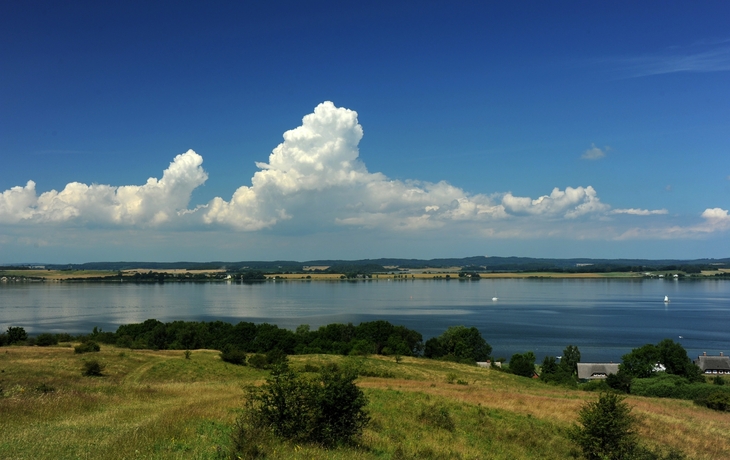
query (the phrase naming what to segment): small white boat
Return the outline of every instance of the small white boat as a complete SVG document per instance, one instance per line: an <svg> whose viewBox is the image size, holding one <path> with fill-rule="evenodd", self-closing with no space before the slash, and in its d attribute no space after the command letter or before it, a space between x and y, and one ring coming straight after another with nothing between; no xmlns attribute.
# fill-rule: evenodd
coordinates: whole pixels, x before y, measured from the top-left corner
<svg viewBox="0 0 730 460"><path fill-rule="evenodd" d="M668 297L668 296L665 295L664 300L665 303L669 303L670 301Z"/></svg>
<svg viewBox="0 0 730 460"><path fill-rule="evenodd" d="M498 300L498 298L497 297L493 297L492 300L493 302L497 302Z"/></svg>

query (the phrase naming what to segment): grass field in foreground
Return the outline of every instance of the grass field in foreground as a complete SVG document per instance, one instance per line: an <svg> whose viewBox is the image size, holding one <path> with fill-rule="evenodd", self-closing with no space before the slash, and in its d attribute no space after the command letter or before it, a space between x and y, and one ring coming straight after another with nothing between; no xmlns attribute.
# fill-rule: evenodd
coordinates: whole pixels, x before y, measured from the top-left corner
<svg viewBox="0 0 730 460"><path fill-rule="evenodd" d="M221 362L217 351L196 350L187 361L182 351L133 351L104 345L100 353L76 355L71 347L0 347L0 459L223 459L230 445L231 426L242 405L244 386L263 382L268 372ZM597 398L596 394L546 385L540 382L492 370L424 359L406 358L400 363L384 357L352 358L325 355L291 356L291 366L295 369L332 362L347 366L358 366L377 377L361 377L357 382L369 398L368 410L373 420L364 434L362 446L325 451L311 446L300 446L279 442L268 446L268 459L417 459L569 459L574 448L565 435L583 402ZM711 411L686 401L632 397L627 400L641 420L640 436L647 445L673 447L696 459L730 458L730 414ZM80 374L84 360L98 359L107 365L103 377L85 377ZM451 431L434 414L447 414L453 423ZM467 384L447 383L459 380Z"/></svg>

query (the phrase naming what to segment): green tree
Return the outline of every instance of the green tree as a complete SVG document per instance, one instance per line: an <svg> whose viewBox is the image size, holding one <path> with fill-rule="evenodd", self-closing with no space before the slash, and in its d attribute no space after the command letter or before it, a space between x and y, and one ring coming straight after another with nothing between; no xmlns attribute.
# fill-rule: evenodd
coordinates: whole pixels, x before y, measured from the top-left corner
<svg viewBox="0 0 730 460"><path fill-rule="evenodd" d="M597 401L587 403L579 410L579 425L574 426L569 435L582 451L585 458L589 460L623 460L633 458L638 448L637 435L635 430L636 420L631 413L631 409L621 396L611 393L602 393Z"/></svg>
<svg viewBox="0 0 730 460"><path fill-rule="evenodd" d="M8 344L11 344L25 341L28 337L26 332L23 327L11 327L13 326L7 328L6 337L7 335L7 340Z"/></svg>
<svg viewBox="0 0 730 460"><path fill-rule="evenodd" d="M445 358L457 361L469 362L486 361L491 353L492 348L482 337L478 329L474 327L468 328L464 326L451 326L443 333L438 337L427 340L425 348L424 355L429 358Z"/></svg>
<svg viewBox="0 0 730 460"><path fill-rule="evenodd" d="M579 350L577 346L573 345L568 345L563 351L563 355L561 361L561 366L562 366L569 371L571 375L577 375L577 365L581 359L581 355Z"/></svg>
<svg viewBox="0 0 730 460"><path fill-rule="evenodd" d="M533 377L535 370L535 363L536 357L532 351L529 351L523 354L514 354L511 358L509 364L509 369L513 374L528 377Z"/></svg>
<svg viewBox="0 0 730 460"><path fill-rule="evenodd" d="M622 369L620 368L616 374L609 374L606 379L606 382L609 387L624 393L630 393L631 389L632 379L630 375Z"/></svg>
<svg viewBox="0 0 730 460"><path fill-rule="evenodd" d="M658 355L658 362L664 365L667 373L681 376L687 378L691 381L705 381L700 368L692 362L688 356L686 351L681 344L677 343L670 339L665 339L657 344Z"/></svg>
<svg viewBox="0 0 730 460"><path fill-rule="evenodd" d="M659 361L659 352L656 346L652 344L648 344L641 347L635 348L629 353L622 356L622 362L618 368L633 378L649 378L654 372L656 365Z"/></svg>
<svg viewBox="0 0 730 460"><path fill-rule="evenodd" d="M636 378L647 378L652 376L655 372L658 364L664 365L666 373L681 376L693 381L702 381L703 379L700 369L692 361L688 356L686 351L680 344L668 339L664 339L656 345L648 344L634 349L629 353L623 356L620 369L630 376Z"/></svg>

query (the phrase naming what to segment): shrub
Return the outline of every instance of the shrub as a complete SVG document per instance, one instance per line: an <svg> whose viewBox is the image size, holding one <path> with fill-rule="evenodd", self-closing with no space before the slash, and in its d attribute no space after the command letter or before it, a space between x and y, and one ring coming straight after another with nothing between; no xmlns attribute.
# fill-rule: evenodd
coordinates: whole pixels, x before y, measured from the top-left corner
<svg viewBox="0 0 730 460"><path fill-rule="evenodd" d="M97 360L90 360L84 362L82 375L86 376L102 376L105 365Z"/></svg>
<svg viewBox="0 0 730 460"><path fill-rule="evenodd" d="M9 344L9 339L6 333L2 333L1 335L0 333L0 346L4 346Z"/></svg>
<svg viewBox="0 0 730 460"><path fill-rule="evenodd" d="M39 346L46 346L57 345L58 341L57 337L53 334L48 333L44 333L37 336L35 343Z"/></svg>
<svg viewBox="0 0 730 460"><path fill-rule="evenodd" d="M247 357L245 352L235 348L231 347L225 347L223 351L220 354L221 359L226 362L237 365L246 365L246 359Z"/></svg>
<svg viewBox="0 0 730 460"><path fill-rule="evenodd" d="M28 337L26 332L23 327L11 327L13 326L7 328L7 343L12 344L25 341Z"/></svg>
<svg viewBox="0 0 730 460"><path fill-rule="evenodd" d="M523 354L514 354L511 358L509 364L509 369L511 373L525 377L533 377L535 373L535 356L533 352L529 351Z"/></svg>
<svg viewBox="0 0 730 460"><path fill-rule="evenodd" d="M192 352L188 349L189 350L185 350L184 355L186 360L190 360L191 358Z"/></svg>
<svg viewBox="0 0 730 460"><path fill-rule="evenodd" d="M253 367L257 369L262 369L266 368L268 364L268 360L267 360L265 355L259 354L255 354L248 359L248 364Z"/></svg>
<svg viewBox="0 0 730 460"><path fill-rule="evenodd" d="M354 383L356 374L342 371L335 365L324 366L317 379L308 379L297 374L285 362L273 366L271 376L262 387L249 389L249 403L244 413L239 419L238 424L244 432L248 425L250 431L262 426L269 427L275 435L283 439L299 442L309 442L327 446L351 443L361 435L362 431L369 421L369 417L364 409L368 399Z"/></svg>
<svg viewBox="0 0 730 460"><path fill-rule="evenodd" d="M98 343L91 341L89 341L74 347L75 354L79 354L91 352L100 352L100 347Z"/></svg>
<svg viewBox="0 0 730 460"><path fill-rule="evenodd" d="M596 402L588 402L579 411L579 425L575 425L569 433L570 438L578 445L587 460L615 460L628 459L634 457L637 446L637 435L635 431L636 420L624 398L612 393L602 393Z"/></svg>
<svg viewBox="0 0 730 460"><path fill-rule="evenodd" d="M122 348L132 348L133 343L133 339L128 335L124 335L119 337L118 337L116 341L116 346Z"/></svg>
<svg viewBox="0 0 730 460"><path fill-rule="evenodd" d="M726 411L730 410L730 393L717 389L705 396L702 396L694 400L695 404L696 404L710 408L719 411Z"/></svg>

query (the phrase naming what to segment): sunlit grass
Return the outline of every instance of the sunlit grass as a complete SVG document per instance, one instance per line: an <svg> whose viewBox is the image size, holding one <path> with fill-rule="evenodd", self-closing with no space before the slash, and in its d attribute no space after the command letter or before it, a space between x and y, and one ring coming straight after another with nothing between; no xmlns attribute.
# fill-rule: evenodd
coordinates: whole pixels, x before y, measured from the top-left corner
<svg viewBox="0 0 730 460"><path fill-rule="evenodd" d="M229 448L231 427L242 406L245 386L263 383L268 372L221 362L217 350L195 350L187 360L182 351L131 351L103 345L101 352L76 355L71 347L12 347L0 348L0 459L75 459L79 458L140 459L224 459ZM516 458L539 459L570 458L574 448L565 434L583 403L596 398L595 394L558 387L492 370L451 363L404 357L399 364L393 357L354 358L328 355L291 356L291 367L301 372L335 362L378 377L359 377L358 384L369 398L368 410L372 418L360 446L323 451L315 446L295 445L276 440L267 445L267 458L276 459L417 459L512 459ZM632 397L627 400L642 421L640 432L644 444L673 447L697 459L730 458L730 443L726 435L730 427L729 414L711 411L686 401ZM103 377L82 377L83 360L97 359L106 365ZM423 414L436 414L454 425L443 424Z"/></svg>

